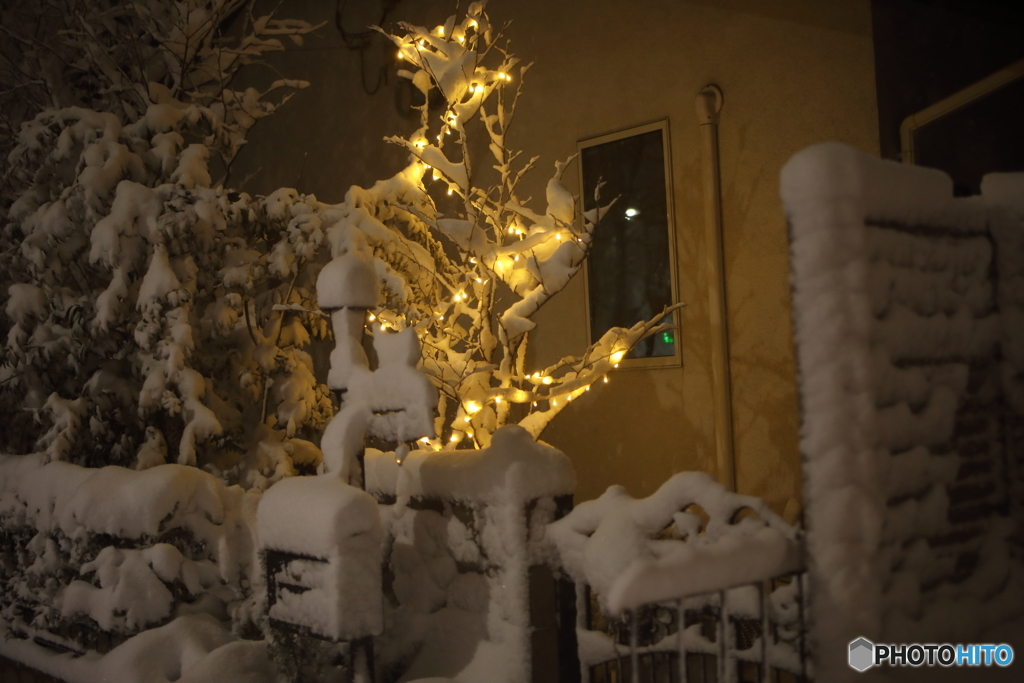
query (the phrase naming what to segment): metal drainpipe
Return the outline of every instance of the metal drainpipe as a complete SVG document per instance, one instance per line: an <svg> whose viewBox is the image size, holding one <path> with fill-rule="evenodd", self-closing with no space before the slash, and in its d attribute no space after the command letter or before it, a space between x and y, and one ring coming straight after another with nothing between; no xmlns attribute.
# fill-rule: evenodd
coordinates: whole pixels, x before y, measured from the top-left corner
<svg viewBox="0 0 1024 683"><path fill-rule="evenodd" d="M706 250L708 261L708 283L711 338L712 374L714 389L716 460L719 481L730 490L736 491L736 476L733 423L724 258L720 169L718 147L718 115L722 106L722 92L713 84L702 89L696 100L696 110L701 130L706 239Z"/></svg>
<svg viewBox="0 0 1024 683"><path fill-rule="evenodd" d="M913 134L915 130L983 97L996 90L1024 76L1024 58L955 93L916 113L905 118L900 126L901 148L901 159L904 163L915 164L914 138Z"/></svg>

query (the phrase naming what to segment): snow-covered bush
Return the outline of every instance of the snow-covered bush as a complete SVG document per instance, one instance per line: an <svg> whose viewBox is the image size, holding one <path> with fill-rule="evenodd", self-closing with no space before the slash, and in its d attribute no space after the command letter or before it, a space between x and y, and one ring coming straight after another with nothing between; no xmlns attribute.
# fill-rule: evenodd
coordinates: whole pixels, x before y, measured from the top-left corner
<svg viewBox="0 0 1024 683"><path fill-rule="evenodd" d="M5 163L0 261L3 278L0 331L7 337L0 359L0 402L17 429L7 430L0 448L13 453L39 447L50 457L94 466L110 463L148 467L168 459L211 467L248 486L259 486L319 460L319 450L309 441L332 412L326 389L315 380L305 344L328 331L321 318L287 310L312 308L314 274L301 268L320 241L320 233L288 212L302 213L303 203L283 202L289 190L258 201L223 188L225 179L248 130L287 99L276 94L306 82L278 80L265 91L232 89L238 71L268 51L282 49L281 35L298 42L315 27L303 22L251 16L251 4L236 0L192 0L180 3L73 2L75 12L60 12L46 4L16 6L21 25L52 20L65 29L47 42L26 34L12 51L21 72L42 74L40 81L20 84L57 108L21 111L25 119Z"/></svg>
<svg viewBox="0 0 1024 683"><path fill-rule="evenodd" d="M343 203L319 213L333 256L370 246L383 287L385 301L368 317L394 329L416 328L423 347L423 369L440 391L435 439L420 439L421 450L487 447L496 428L509 423L519 424L536 438L566 405L604 377L638 341L660 329L661 314L630 329L613 328L579 357L563 358L548 368L527 368L527 337L536 324L530 318L578 272L590 248L594 226L607 207L580 214L576 199L560 181L568 162L557 161L546 191L547 208L537 213L518 196L519 183L540 157L524 163L505 145L526 68L501 45L502 29L490 23L482 2L473 2L462 17L454 16L432 30L402 23L403 34L391 36L404 67L399 72L423 95L418 129L409 136L387 139L410 152L409 164L397 174L368 188L351 187ZM431 106L439 94L445 105L439 109Z"/></svg>
<svg viewBox="0 0 1024 683"><path fill-rule="evenodd" d="M0 606L4 627L23 637L37 636L73 650L106 649L134 634L188 614L203 612L233 623L240 632L257 633L264 598L253 533L257 494L226 486L210 474L189 466L165 465L138 472L119 467L85 468L69 463L47 462L44 453L26 456L0 456L0 581L5 587Z"/></svg>

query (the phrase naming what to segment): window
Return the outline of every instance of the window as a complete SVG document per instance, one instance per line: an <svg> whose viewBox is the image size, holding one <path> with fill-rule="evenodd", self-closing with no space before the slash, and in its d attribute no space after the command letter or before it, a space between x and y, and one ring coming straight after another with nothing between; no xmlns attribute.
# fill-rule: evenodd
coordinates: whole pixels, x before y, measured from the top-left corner
<svg viewBox="0 0 1024 683"><path fill-rule="evenodd" d="M604 205L614 199L612 208L597 225L587 265L587 305L591 341L597 340L611 327L629 327L642 320L649 319L675 302L674 247L671 215L668 130L667 120L579 142L581 183L585 210L595 209L594 190L602 182L600 203ZM624 364L636 366L668 365L678 363L680 355L675 330L668 330L643 340L624 360Z"/></svg>

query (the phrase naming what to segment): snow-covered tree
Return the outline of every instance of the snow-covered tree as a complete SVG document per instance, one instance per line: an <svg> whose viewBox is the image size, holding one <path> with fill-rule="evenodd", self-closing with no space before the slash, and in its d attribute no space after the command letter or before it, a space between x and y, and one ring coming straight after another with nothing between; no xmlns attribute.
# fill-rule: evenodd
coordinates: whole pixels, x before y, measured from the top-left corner
<svg viewBox="0 0 1024 683"><path fill-rule="evenodd" d="M389 138L411 153L407 167L370 188L352 188L340 205L329 205L285 188L257 200L225 188L231 165L250 128L288 98L275 95L307 83L280 79L265 91L231 86L241 68L317 28L304 22L252 16L250 1L194 0L179 3L55 0L53 4L17 4L6 16L2 98L32 93L8 113L7 126L22 123L3 167L0 244L3 350L0 359L0 409L16 417L0 448L17 453L40 447L54 457L92 465L115 463L144 467L168 460L208 467L230 481L260 488L323 459L316 442L333 410L327 388L315 378L307 344L332 332L315 299L315 280L326 261L352 251L370 258L381 285L382 302L367 319L385 330L415 328L423 351L423 370L440 392L434 438L419 441L419 449L486 447L496 428L513 422L537 436L568 403L605 377L639 340L661 329L662 314L628 329L614 328L584 352L544 368L527 367L527 342L535 313L577 273L588 253L595 224L608 206L583 213L560 179L569 161L556 163L543 210L531 209L518 195L519 184L538 158L524 162L505 145L526 69L509 52L478 2L433 30L407 25L393 40L404 66L400 72L423 96L419 128L411 136ZM52 35L30 30L44 21L61 29Z"/></svg>
<svg viewBox="0 0 1024 683"><path fill-rule="evenodd" d="M308 84L280 79L264 91L232 86L238 72L267 52L283 49L282 36L299 44L314 25L252 14L252 3L241 0L187 0L177 3L54 0L42 3L19 3L4 10L3 98L21 97L21 107L6 107L8 132L21 123L3 168L0 246L3 349L0 359L0 407L16 427L4 434L3 450L29 450L35 441L53 457L94 465L116 463L143 467L168 460L227 470L246 485L260 485L318 461L320 452L310 441L332 411L325 387L316 382L304 345L328 331L321 318L281 309L312 306L312 276L296 265L314 254L319 237L291 218L293 190L256 200L223 187L232 162L253 125L288 99L287 90Z"/></svg>
<svg viewBox="0 0 1024 683"><path fill-rule="evenodd" d="M418 129L409 136L388 138L409 151L410 161L400 173L367 189L353 187L344 203L324 213L333 256L370 246L384 290L384 303L369 315L369 321L393 329L416 328L423 348L423 369L440 391L435 439L421 439L421 449L486 447L497 427L517 422L536 437L567 404L602 380L641 339L666 327L659 324L668 311L628 329L614 327L578 357L567 357L546 368L527 367L527 342L535 313L579 271L591 245L594 226L608 206L581 213L578 201L560 180L570 160L555 162L555 172L546 187L546 208L537 212L518 197L520 182L539 157L524 161L505 144L527 66L522 66L502 42L503 29L490 23L482 2L473 2L462 17L454 16L432 30L402 23L403 34L391 36L403 65L399 72L423 95ZM445 106L432 107L438 92ZM488 151L474 159L474 150Z"/></svg>

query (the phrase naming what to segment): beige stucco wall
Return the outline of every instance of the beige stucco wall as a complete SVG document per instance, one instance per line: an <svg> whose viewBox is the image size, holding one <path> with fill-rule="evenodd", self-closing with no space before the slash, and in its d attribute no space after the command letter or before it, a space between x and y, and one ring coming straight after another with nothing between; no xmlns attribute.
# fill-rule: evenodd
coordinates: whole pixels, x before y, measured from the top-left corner
<svg viewBox="0 0 1024 683"><path fill-rule="evenodd" d="M714 472L715 462L701 158L694 99L704 84L716 82L726 95L720 126L724 234L738 488L765 497L780 511L799 494L798 417L790 318L786 227L778 196L778 173L790 155L818 141L839 140L876 154L878 143L869 1L753 0L516 0L489 4L492 20L515 19L507 34L517 55L536 64L527 75L511 145L543 156L531 195L543 197L543 184L554 160L572 155L579 140L658 119L669 118L680 300L687 304L681 315L682 367L655 369L623 369L568 408L542 437L571 456L579 476L577 501L593 498L611 484L622 484L635 496L650 494L671 474L685 469ZM330 22L302 48L277 57L272 64L284 73L313 83L271 119L258 125L232 176L238 182L253 173L244 190L263 193L285 184L336 202L352 183L368 184L397 170L404 156L381 141L382 136L414 127L395 113L393 81L371 97L360 84L360 66L371 83L392 49L370 50L362 59L342 46L333 25L333 1L286 2L282 10L292 16ZM532 345L536 362L545 364L560 354L578 354L587 346L582 278L578 278L540 313ZM391 18L436 25L451 12L448 2L400 3ZM348 30L380 17L363 2L344 17Z"/></svg>

